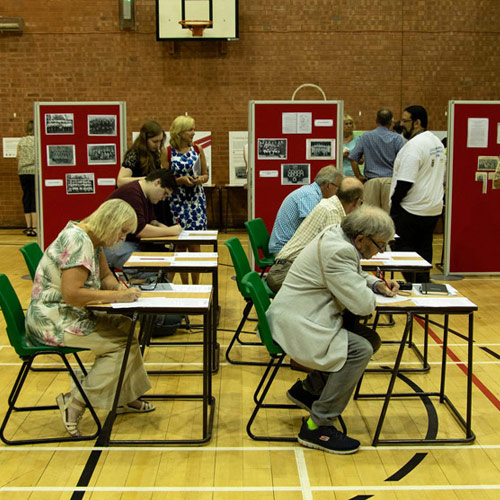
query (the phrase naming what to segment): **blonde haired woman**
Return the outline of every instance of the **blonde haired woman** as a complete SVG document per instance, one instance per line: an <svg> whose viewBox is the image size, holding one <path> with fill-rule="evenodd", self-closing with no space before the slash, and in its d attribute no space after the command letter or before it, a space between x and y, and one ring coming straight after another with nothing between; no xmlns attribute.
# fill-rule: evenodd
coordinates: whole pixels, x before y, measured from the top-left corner
<svg viewBox="0 0 500 500"><path fill-rule="evenodd" d="M206 199L202 184L208 182L208 175L205 155L201 146L193 143L195 132L195 120L186 114L175 118L170 128L170 145L166 151L168 167L174 172L178 188L177 192L170 197L170 207L174 223L179 223L185 230L203 230L207 229ZM186 248L190 251L200 251L200 245L191 245ZM199 283L199 273L192 273L193 284ZM188 275L181 272L182 283L188 283Z"/></svg>
<svg viewBox="0 0 500 500"><path fill-rule="evenodd" d="M354 148L356 144L359 139L359 136L355 136L354 133L355 124L352 117L346 113L343 120L343 176L355 176L351 166L350 161L348 158L349 154Z"/></svg>
<svg viewBox="0 0 500 500"><path fill-rule="evenodd" d="M34 345L52 345L90 349L96 356L94 364L82 382L82 387L93 406L109 410L112 406L116 385L130 326L130 319L122 316L109 316L104 313L94 313L85 308L88 304L115 302L133 302L142 294L138 288L129 288L117 281L108 267L103 248L112 246L124 240L127 234L136 230L137 218L134 209L123 200L114 199L105 202L94 212L79 223L70 221L46 250L36 271L31 299L26 316L26 329L29 342ZM133 339L127 365L127 369L120 397L118 413L147 412L155 409L153 405L139 399L151 386L145 369L137 340ZM59 395L56 399L65 428L70 435L79 437L78 423L85 409L82 396L76 387L70 392Z"/></svg>

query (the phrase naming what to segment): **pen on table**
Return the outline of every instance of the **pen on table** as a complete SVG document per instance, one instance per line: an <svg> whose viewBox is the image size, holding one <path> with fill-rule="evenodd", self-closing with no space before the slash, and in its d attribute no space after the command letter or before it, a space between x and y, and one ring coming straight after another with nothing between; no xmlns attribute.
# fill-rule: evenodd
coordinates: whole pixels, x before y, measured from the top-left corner
<svg viewBox="0 0 500 500"><path fill-rule="evenodd" d="M130 287L119 275L118 278L119 282L121 282L126 288L130 288Z"/></svg>

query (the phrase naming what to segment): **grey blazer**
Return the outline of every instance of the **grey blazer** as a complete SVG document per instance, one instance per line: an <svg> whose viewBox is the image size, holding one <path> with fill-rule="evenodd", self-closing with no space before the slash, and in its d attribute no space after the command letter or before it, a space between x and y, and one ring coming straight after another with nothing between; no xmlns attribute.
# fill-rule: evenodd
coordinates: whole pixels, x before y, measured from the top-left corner
<svg viewBox="0 0 500 500"><path fill-rule="evenodd" d="M281 289L272 302L267 314L274 340L295 360L304 365L317 370L333 372L340 370L344 365L347 355L347 331L342 328L342 312L346 308L356 315L368 315L375 310L375 296L371 288L378 278L362 271L360 263L360 254L352 242L345 235L339 225L328 227L306 246L294 262L289 271ZM325 276L320 269L318 253L318 242L320 238L321 260Z"/></svg>

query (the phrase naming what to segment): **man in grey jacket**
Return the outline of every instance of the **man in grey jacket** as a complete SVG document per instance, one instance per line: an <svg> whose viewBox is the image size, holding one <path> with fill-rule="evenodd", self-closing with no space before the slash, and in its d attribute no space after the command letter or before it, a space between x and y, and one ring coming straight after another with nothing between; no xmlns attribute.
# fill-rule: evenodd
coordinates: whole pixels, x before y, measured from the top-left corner
<svg viewBox="0 0 500 500"><path fill-rule="evenodd" d="M365 205L346 216L340 225L328 227L306 246L291 267L281 289L268 310L268 317L274 339L290 357L299 363L314 370L303 382L299 380L287 393L289 399L310 412L309 420L305 418L297 439L302 445L334 453L346 454L355 452L359 448L360 442L343 434L333 426L333 420L342 413L371 356L380 347L380 339L377 333L355 321L353 315L366 316L373 312L376 304L375 293L392 296L398 291L398 284L391 280L387 285L381 280L362 271L360 262L361 258L368 259L385 248L394 235L394 224L387 213L376 207Z"/></svg>

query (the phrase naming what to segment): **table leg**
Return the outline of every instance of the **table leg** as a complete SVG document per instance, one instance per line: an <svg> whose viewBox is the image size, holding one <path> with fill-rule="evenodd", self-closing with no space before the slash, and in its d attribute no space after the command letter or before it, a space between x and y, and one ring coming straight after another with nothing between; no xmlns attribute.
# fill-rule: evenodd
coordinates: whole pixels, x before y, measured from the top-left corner
<svg viewBox="0 0 500 500"><path fill-rule="evenodd" d="M392 373L382 409L373 440L372 445L376 446L378 443L383 424L394 387L396 381L404 351L413 320L413 314L408 312L406 315L406 323L397 356L392 370Z"/></svg>
<svg viewBox="0 0 500 500"><path fill-rule="evenodd" d="M110 443L110 438L112 429L116 415L121 389L125 375L129 355L137 321L140 315L136 312L133 315L128 337L123 356L122 364L117 383L116 391L112 407L103 426L100 436L96 442L96 446L108 447Z"/></svg>

